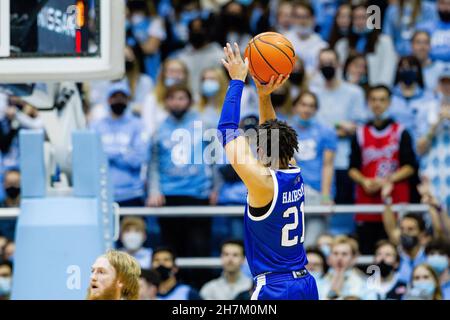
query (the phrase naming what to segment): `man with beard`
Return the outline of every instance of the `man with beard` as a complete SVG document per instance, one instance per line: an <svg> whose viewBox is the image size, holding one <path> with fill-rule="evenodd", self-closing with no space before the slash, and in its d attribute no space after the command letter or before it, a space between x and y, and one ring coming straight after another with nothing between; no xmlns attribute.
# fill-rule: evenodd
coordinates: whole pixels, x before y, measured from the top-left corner
<svg viewBox="0 0 450 320"><path fill-rule="evenodd" d="M92 267L87 299L90 300L137 300L139 295L139 277L141 273L141 269L137 260L128 254L123 252L115 251L111 250L97 259Z"/></svg>

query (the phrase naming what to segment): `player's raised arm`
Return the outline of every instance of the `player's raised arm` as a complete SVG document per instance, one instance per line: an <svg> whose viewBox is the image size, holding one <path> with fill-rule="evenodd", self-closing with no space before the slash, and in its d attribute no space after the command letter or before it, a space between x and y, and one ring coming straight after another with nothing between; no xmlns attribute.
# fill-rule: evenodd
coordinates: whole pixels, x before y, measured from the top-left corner
<svg viewBox="0 0 450 320"><path fill-rule="evenodd" d="M277 117L271 101L271 93L278 89L280 87L288 80L289 76L279 75L278 77L272 76L268 84L262 84L254 77L252 77L254 81L256 86L259 99L259 123L261 124L269 120L276 119Z"/></svg>
<svg viewBox="0 0 450 320"><path fill-rule="evenodd" d="M234 45L235 49L234 51L228 43L224 50L226 59L221 60L227 70L231 78L230 85L223 106L218 128L221 135L227 157L236 172L242 180L248 189L250 202L253 207L262 207L272 201L274 185L268 168L264 166L256 160L252 153L248 142L246 138L240 135L239 128L241 100L244 83L248 73L248 61L243 62L238 45Z"/></svg>

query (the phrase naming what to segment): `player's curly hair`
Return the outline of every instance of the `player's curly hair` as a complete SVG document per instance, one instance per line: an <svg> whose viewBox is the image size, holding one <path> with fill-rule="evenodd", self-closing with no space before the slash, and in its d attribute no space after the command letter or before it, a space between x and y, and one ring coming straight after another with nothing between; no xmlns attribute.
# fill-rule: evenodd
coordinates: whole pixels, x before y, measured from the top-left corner
<svg viewBox="0 0 450 320"><path fill-rule="evenodd" d="M279 166L288 167L289 163L297 151L298 153L298 136L295 130L285 122L276 119L272 119L263 123L258 126L257 142L257 146L263 151L267 161L264 161L267 166L269 166L273 163L278 162ZM272 151L276 151L276 154L272 154Z"/></svg>

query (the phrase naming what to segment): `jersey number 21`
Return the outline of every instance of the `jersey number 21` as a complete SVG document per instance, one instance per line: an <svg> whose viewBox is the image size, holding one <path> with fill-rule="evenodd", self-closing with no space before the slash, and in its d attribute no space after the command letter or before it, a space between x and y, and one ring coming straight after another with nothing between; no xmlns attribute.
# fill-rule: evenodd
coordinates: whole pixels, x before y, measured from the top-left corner
<svg viewBox="0 0 450 320"><path fill-rule="evenodd" d="M298 206L293 206L286 210L283 214L283 218L289 218L293 213L294 217L294 222L285 225L282 230L282 241L281 245L284 247L291 247L297 245L299 242L298 234L292 238L289 237L289 232L292 231L297 230L299 222L298 211ZM300 239L300 243L304 243L304 233L305 229L304 220L304 202L302 202L300 208L302 219L302 235Z"/></svg>

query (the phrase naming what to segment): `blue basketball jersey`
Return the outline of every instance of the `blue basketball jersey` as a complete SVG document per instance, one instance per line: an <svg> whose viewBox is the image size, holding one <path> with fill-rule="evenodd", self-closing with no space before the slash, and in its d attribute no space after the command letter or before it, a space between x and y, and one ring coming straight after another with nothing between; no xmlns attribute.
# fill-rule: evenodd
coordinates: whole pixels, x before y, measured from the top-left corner
<svg viewBox="0 0 450 320"><path fill-rule="evenodd" d="M245 246L247 258L251 271L254 277L267 272L280 273L301 270L308 263L303 245L304 239L304 189L303 180L299 167L291 167L290 169L284 170L270 170L274 183L274 197L269 211L264 215L257 217L252 216L249 210L249 205L246 206L244 222L245 228Z"/></svg>

